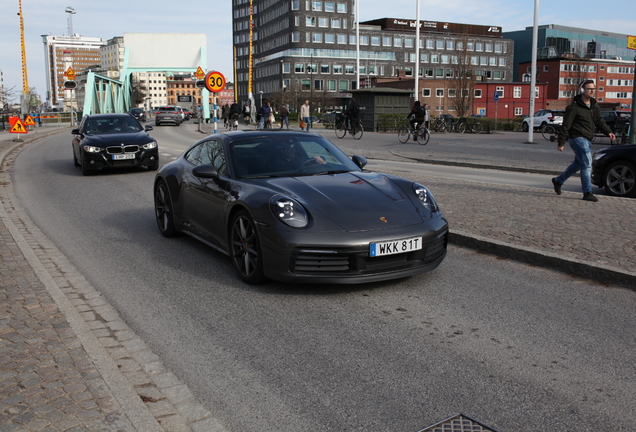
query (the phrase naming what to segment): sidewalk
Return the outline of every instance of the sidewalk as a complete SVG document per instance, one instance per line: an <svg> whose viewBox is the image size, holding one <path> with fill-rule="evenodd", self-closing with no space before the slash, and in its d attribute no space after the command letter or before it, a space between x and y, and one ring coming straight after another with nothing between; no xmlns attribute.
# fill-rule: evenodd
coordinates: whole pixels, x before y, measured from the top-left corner
<svg viewBox="0 0 636 432"><path fill-rule="evenodd" d="M0 432L108 431L127 432L221 432L225 429L198 403L185 385L174 375L165 369L160 359L133 333L110 305L32 223L15 204L9 172L20 142L13 142L14 134L0 132L0 302ZM43 127L23 136L24 145L52 133L68 133L70 128L50 130Z"/></svg>
<svg viewBox="0 0 636 432"><path fill-rule="evenodd" d="M165 369L160 359L131 331L107 302L33 224L15 203L9 172L19 144L13 141L14 135L0 132L0 345L0 432L52 431L128 431L223 432L223 428L208 410L198 404L186 386L174 375ZM584 278L636 289L636 199L599 196L599 203L582 202L580 193L565 192L559 197L552 190L427 177L424 168L421 173L409 177L430 187L449 221L452 243L502 257L556 269ZM426 161L418 147L388 157ZM59 130L37 130L23 137L25 144ZM354 149L352 141L343 140L336 143L349 155ZM447 162L461 164L466 162L447 158ZM366 157L384 157L380 151ZM501 157L497 165L507 162Z"/></svg>

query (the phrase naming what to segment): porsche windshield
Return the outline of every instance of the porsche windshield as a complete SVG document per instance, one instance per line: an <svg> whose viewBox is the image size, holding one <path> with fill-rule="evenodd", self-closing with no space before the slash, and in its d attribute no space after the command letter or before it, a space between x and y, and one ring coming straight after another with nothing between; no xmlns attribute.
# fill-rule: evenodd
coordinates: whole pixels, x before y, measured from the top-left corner
<svg viewBox="0 0 636 432"><path fill-rule="evenodd" d="M235 170L241 178L254 178L332 174L360 170L346 155L331 143L323 138L314 136L300 136L270 135L236 142L232 147L232 152Z"/></svg>

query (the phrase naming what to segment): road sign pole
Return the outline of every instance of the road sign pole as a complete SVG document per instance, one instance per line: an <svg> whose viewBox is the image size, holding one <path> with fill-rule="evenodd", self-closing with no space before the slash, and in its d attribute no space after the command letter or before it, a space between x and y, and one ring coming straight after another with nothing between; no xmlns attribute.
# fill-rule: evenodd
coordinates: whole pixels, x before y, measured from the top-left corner
<svg viewBox="0 0 636 432"><path fill-rule="evenodd" d="M213 107L214 113L213 117L214 125L214 134L217 134L217 93L214 93L213 102Z"/></svg>

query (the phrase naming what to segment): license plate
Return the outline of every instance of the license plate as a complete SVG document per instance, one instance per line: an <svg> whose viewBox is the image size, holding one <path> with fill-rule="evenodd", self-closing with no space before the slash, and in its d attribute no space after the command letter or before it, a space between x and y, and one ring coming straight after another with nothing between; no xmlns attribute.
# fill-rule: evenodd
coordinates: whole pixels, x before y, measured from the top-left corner
<svg viewBox="0 0 636 432"><path fill-rule="evenodd" d="M422 249L422 237L414 237L410 238L390 241L375 243L370 243L370 256L372 257L404 253Z"/></svg>
<svg viewBox="0 0 636 432"><path fill-rule="evenodd" d="M112 159L115 160L122 160L135 159L135 154L131 154L133 153L129 154L120 154L112 155Z"/></svg>

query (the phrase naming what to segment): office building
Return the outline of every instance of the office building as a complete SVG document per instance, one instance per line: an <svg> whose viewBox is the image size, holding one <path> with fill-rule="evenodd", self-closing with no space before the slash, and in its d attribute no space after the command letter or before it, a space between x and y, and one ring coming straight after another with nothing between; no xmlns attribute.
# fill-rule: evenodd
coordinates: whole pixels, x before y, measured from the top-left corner
<svg viewBox="0 0 636 432"><path fill-rule="evenodd" d="M57 107L63 105L65 94L64 83L66 80L65 74L69 64L76 73L80 72L87 68L93 67L97 68L100 64L100 48L107 43L107 39L86 37L78 35L68 36L62 36L42 35L44 45L45 65L45 70L47 85L47 92L46 99L48 107Z"/></svg>
<svg viewBox="0 0 636 432"><path fill-rule="evenodd" d="M552 24L538 26L538 50L537 55L538 59L559 58L581 58L611 60L628 60L634 58L634 51L627 48L627 35L615 33L564 26ZM532 47L533 27L528 27L524 30L505 32L503 36L514 41L514 81L520 81L524 77L518 75L519 65L523 63L532 62Z"/></svg>
<svg viewBox="0 0 636 432"><path fill-rule="evenodd" d="M306 92L307 97L317 93L345 93L351 90L368 86L375 79L415 76L415 20L385 18L359 23L359 67L357 71L356 32L353 0L304 1L296 0L253 0L251 7L249 0L233 0L233 33L236 56L237 81L235 87L239 100L246 100L248 89L250 55L253 59L252 91L255 96L263 92L264 97L286 90L292 92ZM510 80L513 72L513 41L502 38L502 27L458 24L420 21L420 47L419 74L429 79L444 80L454 75L454 67L463 55L472 66L477 80ZM250 54L250 32L253 47ZM250 27L250 10L253 17ZM357 83L357 72L361 79Z"/></svg>

